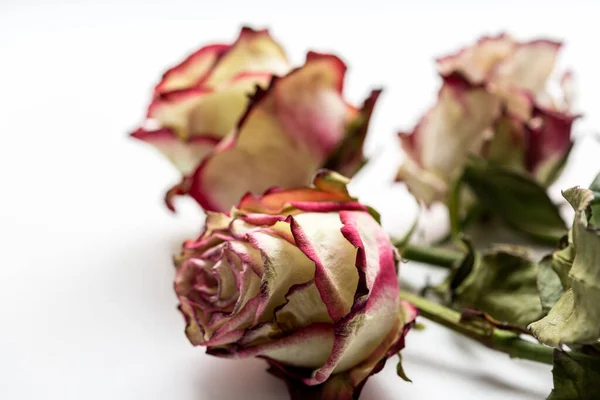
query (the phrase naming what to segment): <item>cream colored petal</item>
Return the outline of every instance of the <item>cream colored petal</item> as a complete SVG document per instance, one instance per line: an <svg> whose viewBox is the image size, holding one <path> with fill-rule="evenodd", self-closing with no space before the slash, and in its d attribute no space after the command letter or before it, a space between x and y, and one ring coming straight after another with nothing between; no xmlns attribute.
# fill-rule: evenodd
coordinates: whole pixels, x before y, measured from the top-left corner
<svg viewBox="0 0 600 400"><path fill-rule="evenodd" d="M233 78L242 72L269 72L276 75L282 75L288 72L290 67L285 53L280 45L274 41L266 30L260 31L254 31L248 28L244 28L237 40L228 51L220 60L209 76L205 83L206 86L214 88Z"/></svg>

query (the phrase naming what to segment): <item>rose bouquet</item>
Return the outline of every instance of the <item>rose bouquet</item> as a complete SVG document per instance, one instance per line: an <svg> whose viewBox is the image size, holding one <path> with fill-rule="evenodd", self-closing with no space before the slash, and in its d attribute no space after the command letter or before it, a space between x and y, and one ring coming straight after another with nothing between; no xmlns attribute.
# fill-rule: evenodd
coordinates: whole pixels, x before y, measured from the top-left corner
<svg viewBox="0 0 600 400"><path fill-rule="evenodd" d="M357 399L366 381L405 346L405 337L419 315L509 356L553 365L554 387L548 399L595 399L600 391L600 175L588 189L572 188L562 193L576 214L569 230L546 190L560 175L573 145L571 132L574 123L572 73L562 75L560 96L552 95L547 87L561 43L547 40L520 42L504 34L479 40L475 45L436 60L441 86L436 104L427 111L410 134L399 135L406 156L397 176L421 204L445 203L450 215L450 239L442 246L417 245L411 240L413 228L403 239L391 239L380 224L380 215L348 192L350 179L366 162L362 149L380 89L373 90L360 107L351 106L342 96L346 66L336 55L308 52L304 65L291 66L282 47L264 30L243 29L234 43L206 45L166 72L153 91L146 116L131 136L152 145L180 171L182 179L166 192L165 203L173 212L175 196L188 195L204 209L205 223L200 237L184 242L175 260L174 287L188 340L211 355L226 358L262 357L272 374L286 381L291 399ZM553 247L543 259L537 261L527 247L494 243L479 248L469 237L469 221L484 221L491 216L498 217L511 227ZM399 288L398 275L400 259L425 262L449 269L445 279L416 293ZM397 375L409 381L400 362Z"/></svg>

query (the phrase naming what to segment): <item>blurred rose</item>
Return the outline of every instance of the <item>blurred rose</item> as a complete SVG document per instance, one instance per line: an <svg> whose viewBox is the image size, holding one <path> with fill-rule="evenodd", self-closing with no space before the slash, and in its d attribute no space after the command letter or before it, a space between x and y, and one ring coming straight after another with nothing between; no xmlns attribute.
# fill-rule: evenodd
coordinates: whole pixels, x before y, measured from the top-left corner
<svg viewBox="0 0 600 400"><path fill-rule="evenodd" d="M437 68L443 79L437 102L421 119L411 134L400 133L401 144L407 156L398 173L398 180L404 181L415 196L427 204L444 200L451 180L460 174L470 154L480 155L514 171L532 176L542 185L547 186L555 179L571 148L571 127L576 116L570 112L572 100L571 74L565 74L562 81L563 96L559 99L551 96L547 91L547 85L561 43L544 40L518 42L505 35L485 37L472 46L464 49L455 54L438 59Z"/></svg>
<svg viewBox="0 0 600 400"><path fill-rule="evenodd" d="M396 270L397 262L395 250L386 234L364 206L348 195L345 178L332 172L321 172L315 177L314 187L289 190L271 190L260 198L247 194L229 214L208 212L206 229L199 239L184 243L182 254L176 259L177 273L175 288L187 324L186 333L192 344L207 346L208 354L229 358L260 357L267 360L275 374L286 378L291 388L303 387L318 399L351 399L356 396L367 378L380 370L388 357L398 352L403 346L405 333L415 316L415 309L400 301Z"/></svg>
<svg viewBox="0 0 600 400"><path fill-rule="evenodd" d="M179 65L169 70L157 86L144 126L131 135L136 138L149 142L167 156L182 173L184 179L167 193L167 204L171 209L173 195L189 194L206 210L224 211L235 205L245 192L261 193L270 187L293 187L305 185L319 168L329 168L351 177L364 163L362 149L372 111L380 91L374 91L360 109L351 106L342 97L346 65L336 56L309 52L304 66L291 70L284 52L265 30L258 32L245 27L234 45L213 45L202 48Z"/></svg>
<svg viewBox="0 0 600 400"><path fill-rule="evenodd" d="M257 85L267 86L273 74L286 74L290 68L286 55L280 45L271 38L267 30L256 31L249 28L243 28L237 40L232 45L220 44L209 45L199 49L178 65L168 70L155 88L153 98L147 113L147 122L131 135L136 138L150 143L160 151L185 175L189 174L220 140L232 130L248 105L248 95L254 92Z"/></svg>

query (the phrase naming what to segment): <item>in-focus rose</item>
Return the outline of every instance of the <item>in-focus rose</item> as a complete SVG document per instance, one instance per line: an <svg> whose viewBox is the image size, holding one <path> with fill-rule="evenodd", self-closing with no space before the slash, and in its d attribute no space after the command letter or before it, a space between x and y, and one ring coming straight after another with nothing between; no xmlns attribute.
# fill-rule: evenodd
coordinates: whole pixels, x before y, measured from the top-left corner
<svg viewBox="0 0 600 400"><path fill-rule="evenodd" d="M470 154L483 156L511 170L534 177L542 186L547 186L555 179L571 148L571 126L577 116L570 112L573 97L570 73L566 73L562 80L563 95L560 99L551 96L546 89L561 43L544 40L518 42L506 35L484 37L472 46L437 60L438 71L444 80L437 102L422 118L410 134L400 133L400 140L407 157L398 173L397 179L404 181L416 197L427 204L444 200L451 180L460 174Z"/></svg>
<svg viewBox="0 0 600 400"><path fill-rule="evenodd" d="M267 32L244 28L234 45L213 45L202 48L179 65L169 70L157 86L144 126L131 135L136 138L149 142L169 158L182 172L183 180L167 193L167 204L171 209L173 196L189 194L206 210L227 211L247 192L260 193L271 187L295 187L305 185L319 168L328 168L352 177L364 163L362 151L370 117L380 91L373 91L360 109L350 105L342 97L346 65L334 55L308 52L304 66L292 70L283 51Z"/></svg>
<svg viewBox="0 0 600 400"><path fill-rule="evenodd" d="M415 316L415 309L399 300L396 253L388 237L366 208L347 193L345 177L323 170L315 176L313 188L270 190L261 197L247 195L227 214L208 212L205 231L197 240L185 242L181 256L176 258L177 273L175 288L186 323L186 334L192 344L207 346L209 355L232 358L259 357L267 360L275 374L286 379L295 396L304 393L308 398L335 399L355 399L367 378L380 370L388 357L403 348L404 336Z"/></svg>

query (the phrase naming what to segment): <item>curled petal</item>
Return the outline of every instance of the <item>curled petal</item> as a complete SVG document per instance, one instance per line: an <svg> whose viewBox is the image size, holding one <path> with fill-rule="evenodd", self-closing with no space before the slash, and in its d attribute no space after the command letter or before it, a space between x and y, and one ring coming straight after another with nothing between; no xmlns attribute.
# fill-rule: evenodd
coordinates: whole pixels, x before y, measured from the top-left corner
<svg viewBox="0 0 600 400"><path fill-rule="evenodd" d="M256 90L256 86L266 86L271 78L271 74L267 72L248 73L244 72L233 79L222 84L217 90L204 87L193 87L160 94L153 101L148 110L147 117L159 122L161 126L171 128L182 140L200 136L206 136L221 139L233 129L246 108L248 103L248 94Z"/></svg>
<svg viewBox="0 0 600 400"><path fill-rule="evenodd" d="M348 122L355 112L354 108L349 108L341 96L346 68L343 62L335 56L311 52L307 54L306 65L296 70L278 83L274 88L274 106L279 119L287 134L291 135L295 142L307 147L312 155L317 155L322 162L331 154L343 137Z"/></svg>
<svg viewBox="0 0 600 400"><path fill-rule="evenodd" d="M580 116L567 113L560 112L542 108L535 108L533 112L533 119L526 127L528 141L526 156L526 167L536 178L540 182L548 186L552 182L556 175L555 170L560 167L570 151L572 145L571 134L573 122Z"/></svg>
<svg viewBox="0 0 600 400"><path fill-rule="evenodd" d="M358 365L347 371L330 376L324 383L312 386L307 386L303 380L310 372L305 369L290 367L268 357L264 357L270 365L269 372L275 376L286 381L291 400L354 400L358 399L366 381L372 375L380 371L384 366L387 358L399 352L404 346L405 337L408 331L413 324L417 313L414 307L407 303L403 303L401 311L395 314L396 319L395 326L368 358Z"/></svg>
<svg viewBox="0 0 600 400"><path fill-rule="evenodd" d="M290 215L294 209L306 211L317 211L322 212L337 211L343 209L364 209L366 208L349 195L346 186L350 180L333 171L321 170L316 173L313 179L313 187L308 188L284 190L278 189L270 189L261 197L250 194L245 195L237 207L243 214L254 213L277 215L284 213Z"/></svg>
<svg viewBox="0 0 600 400"><path fill-rule="evenodd" d="M478 154L481 150L490 127L500 114L500 100L482 88L472 86L455 76L446 80L440 91L438 101L419 122L409 137L400 136L402 145L409 160L401 168L398 175L399 179L405 180L411 191L426 203L443 198L444 184L448 184L454 175L460 172L470 152ZM424 179L418 177L419 169L425 171Z"/></svg>
<svg viewBox="0 0 600 400"><path fill-rule="evenodd" d="M472 84L481 84L486 80L496 64L510 54L516 48L516 42L505 34L501 34L497 36L487 37L481 38L475 45L465 48L454 54L436 59L438 72L445 77L457 74L461 75Z"/></svg>
<svg viewBox="0 0 600 400"><path fill-rule="evenodd" d="M495 67L490 80L498 85L523 89L535 94L541 93L544 89L554 67L558 52L562 44L558 42L547 40L535 40L528 42L519 44L512 52Z"/></svg>
<svg viewBox="0 0 600 400"><path fill-rule="evenodd" d="M217 61L231 46L223 44L216 44L203 47L189 56L182 62L166 71L163 76L159 84L154 88L155 95L196 86L202 82L206 78Z"/></svg>
<svg viewBox="0 0 600 400"><path fill-rule="evenodd" d="M363 155L363 146L368 130L369 124L374 107L381 93L381 90L374 90L364 102L362 108L356 112L346 129L345 135L343 139L329 157L324 166L325 168L337 171L346 176L353 176L366 162Z"/></svg>
<svg viewBox="0 0 600 400"><path fill-rule="evenodd" d="M219 140L212 137L202 136L192 138L185 142L180 140L173 131L169 129L147 130L140 128L131 134L132 137L146 142L152 145L171 161L185 176L194 171L199 162L207 156L215 147Z"/></svg>
<svg viewBox="0 0 600 400"><path fill-rule="evenodd" d="M267 72L277 75L285 74L289 69L289 64L285 53L281 46L275 41L272 38L267 30L254 30L248 27L243 27L237 40L219 60L217 64L203 83L207 87L213 88L217 87L239 75L241 72Z"/></svg>
<svg viewBox="0 0 600 400"><path fill-rule="evenodd" d="M229 209L247 192L261 193L270 187L277 186L286 188L304 186L325 161L329 154L342 138L351 114L339 95L343 82L343 64L335 57L310 53L304 66L279 79L273 79L267 90L257 90L244 116L240 119L236 132L201 164L195 173L190 194L206 209L223 211Z"/></svg>
<svg viewBox="0 0 600 400"><path fill-rule="evenodd" d="M345 239L341 232L342 224L337 213L303 213L291 219L291 229L298 247L308 258L314 262L316 269L314 274L315 284L332 320L336 322L349 313L353 304L359 278L354 262L356 251L352 249L352 244ZM323 224L333 229L322 230Z"/></svg>

